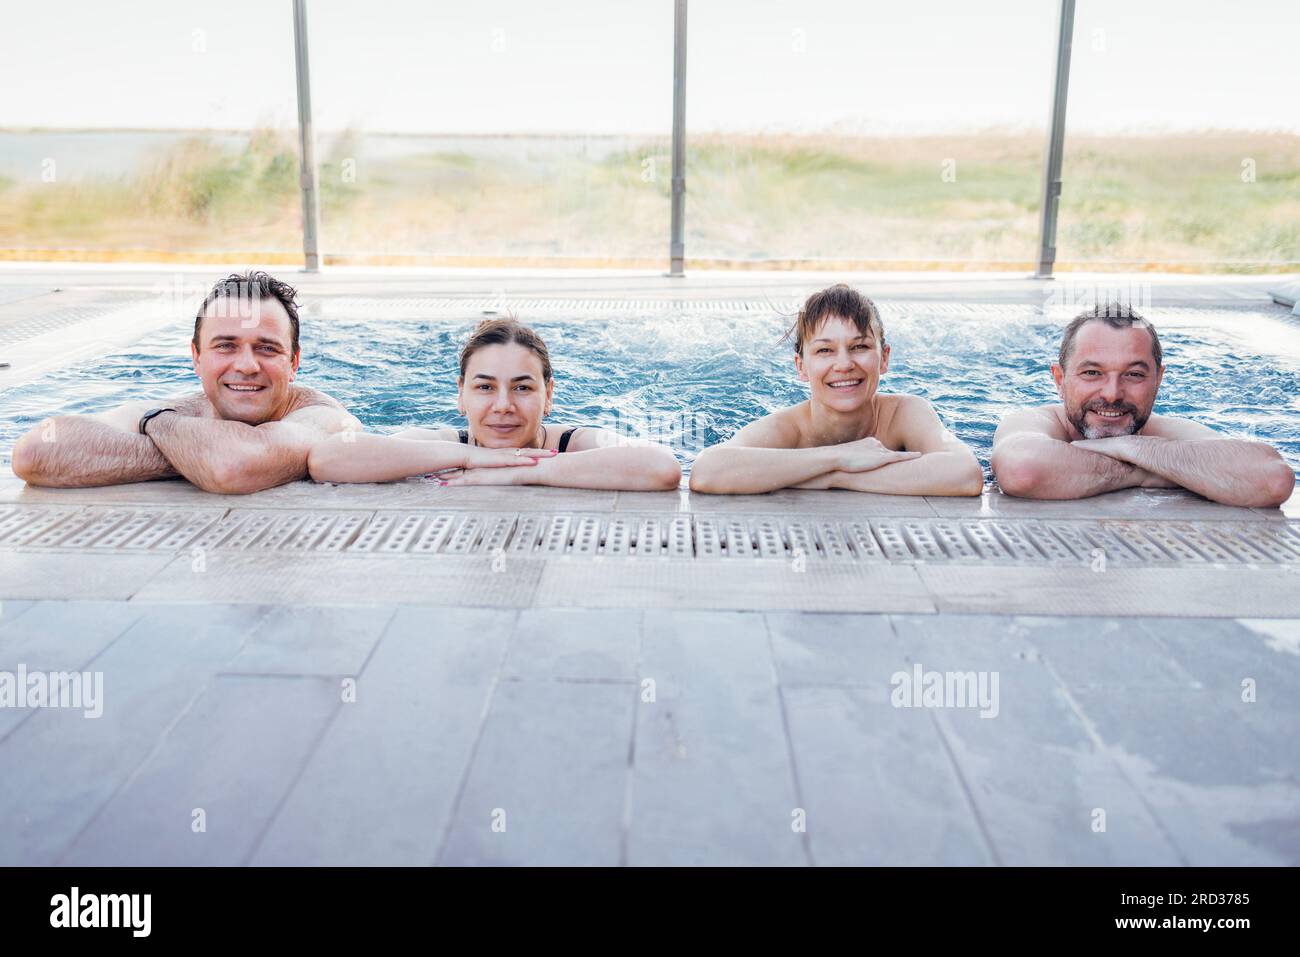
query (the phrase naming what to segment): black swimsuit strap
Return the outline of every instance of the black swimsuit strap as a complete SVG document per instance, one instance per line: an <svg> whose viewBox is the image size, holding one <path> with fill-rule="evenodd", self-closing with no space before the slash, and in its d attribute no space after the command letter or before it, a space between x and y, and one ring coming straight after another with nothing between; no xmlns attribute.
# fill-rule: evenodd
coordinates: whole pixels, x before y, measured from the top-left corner
<svg viewBox="0 0 1300 957"><path fill-rule="evenodd" d="M459 441L464 444L468 444L468 430L464 429L460 429L458 435L459 433Z"/></svg>

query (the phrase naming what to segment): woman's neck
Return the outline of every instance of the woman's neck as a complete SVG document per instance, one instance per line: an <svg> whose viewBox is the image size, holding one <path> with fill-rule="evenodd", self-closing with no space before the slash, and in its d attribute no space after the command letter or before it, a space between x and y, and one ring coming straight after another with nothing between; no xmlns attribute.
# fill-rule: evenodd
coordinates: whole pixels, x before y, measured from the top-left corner
<svg viewBox="0 0 1300 957"><path fill-rule="evenodd" d="M816 445L833 445L874 436L878 423L877 396L873 395L861 408L850 412L843 412L809 399L809 423L810 435Z"/></svg>

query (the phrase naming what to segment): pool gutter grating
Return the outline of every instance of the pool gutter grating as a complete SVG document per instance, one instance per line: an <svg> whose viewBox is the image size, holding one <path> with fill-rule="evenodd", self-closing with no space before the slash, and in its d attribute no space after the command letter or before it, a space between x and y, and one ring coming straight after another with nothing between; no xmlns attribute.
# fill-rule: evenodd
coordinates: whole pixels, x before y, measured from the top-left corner
<svg viewBox="0 0 1300 957"><path fill-rule="evenodd" d="M442 510L337 511L333 510L181 508L105 506L32 506L0 507L0 550L109 553L180 552L193 549L305 555L495 557L705 561L789 561L966 564L981 563L1017 566L1096 565L1100 558L1124 565L1203 567L1210 565L1300 565L1300 523L1223 521L938 519L908 518L851 519L764 514L648 513L482 513Z"/></svg>

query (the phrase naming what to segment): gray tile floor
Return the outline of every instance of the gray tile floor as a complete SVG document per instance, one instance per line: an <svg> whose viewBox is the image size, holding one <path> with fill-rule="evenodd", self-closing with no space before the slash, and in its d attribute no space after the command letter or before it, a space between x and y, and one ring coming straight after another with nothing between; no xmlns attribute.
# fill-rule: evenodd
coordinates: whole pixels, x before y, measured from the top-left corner
<svg viewBox="0 0 1300 957"><path fill-rule="evenodd" d="M102 716L90 719L75 709L0 709L0 864L182 864L1295 864L1300 863L1300 704L1300 621L779 613L690 610L504 609L36 601L4 603L0 620L0 670L84 670L103 673ZM993 693L980 701L897 699L899 678L921 673L973 673Z"/></svg>

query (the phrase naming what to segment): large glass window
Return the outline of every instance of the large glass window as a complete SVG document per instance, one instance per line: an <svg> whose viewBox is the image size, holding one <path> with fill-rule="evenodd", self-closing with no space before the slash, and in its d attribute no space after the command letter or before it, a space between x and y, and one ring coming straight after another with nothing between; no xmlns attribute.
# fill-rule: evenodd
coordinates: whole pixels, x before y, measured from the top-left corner
<svg viewBox="0 0 1300 957"><path fill-rule="evenodd" d="M765 2L693 3L689 31L688 259L797 260L1017 265L1027 268L1036 252L1042 154L1055 41L1054 5L1040 0L1006 0L995 5L930 0L920 3Z"/></svg>
<svg viewBox="0 0 1300 957"><path fill-rule="evenodd" d="M662 265L667 244L669 211L672 50L672 4L610 4L588 1L548 5L517 0L464 4L380 0L366 4L316 4L311 19L313 85L321 161L323 246L336 262L492 264L500 263Z"/></svg>
<svg viewBox="0 0 1300 957"><path fill-rule="evenodd" d="M263 262L302 260L292 23L289 5L247 0L193 0L184 4L141 0L130 4L26 4L21 13L22 29L6 31L0 63L0 87L7 91L0 107L0 247L31 255L150 260L236 253Z"/></svg>
<svg viewBox="0 0 1300 957"><path fill-rule="evenodd" d="M1300 67L1294 48L1300 30L1300 7L1293 3L1253 0L1230 4L1189 4L1163 0L1135 4L1112 0L1088 0L1077 5L1057 248L1058 262L1105 269L1178 268L1239 270L1293 268L1300 259L1300 119L1296 106Z"/></svg>

